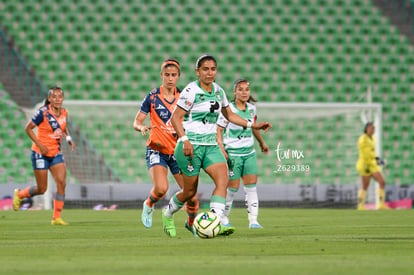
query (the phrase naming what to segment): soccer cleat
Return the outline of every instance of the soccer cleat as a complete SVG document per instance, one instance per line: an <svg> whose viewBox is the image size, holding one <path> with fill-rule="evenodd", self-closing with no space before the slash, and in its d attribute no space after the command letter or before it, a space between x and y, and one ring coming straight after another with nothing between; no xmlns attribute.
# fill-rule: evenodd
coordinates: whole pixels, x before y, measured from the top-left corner
<svg viewBox="0 0 414 275"><path fill-rule="evenodd" d="M13 207L14 211L18 211L19 210L21 205L22 199L20 199L18 195L19 189L15 189L14 191L13 202Z"/></svg>
<svg viewBox="0 0 414 275"><path fill-rule="evenodd" d="M166 209L163 209L162 212L162 219L164 232L170 237L176 237L176 230L174 222L174 218L172 217L166 217L165 214Z"/></svg>
<svg viewBox="0 0 414 275"><path fill-rule="evenodd" d="M55 218L57 219L53 219L51 222L52 225L68 225L68 223L64 221L60 218Z"/></svg>
<svg viewBox="0 0 414 275"><path fill-rule="evenodd" d="M185 223L185 228L189 231L196 237L198 237L194 229L194 227L189 225L187 221Z"/></svg>
<svg viewBox="0 0 414 275"><path fill-rule="evenodd" d="M227 216L222 216L221 219L221 224L228 227L232 225L231 224Z"/></svg>
<svg viewBox="0 0 414 275"><path fill-rule="evenodd" d="M148 207L148 204L147 206L146 201L144 201L143 205L143 209L141 217L142 222L145 228L151 228L152 226L152 216L154 209L154 207Z"/></svg>
<svg viewBox="0 0 414 275"><path fill-rule="evenodd" d="M366 210L365 205L363 204L358 204L357 209L358 210Z"/></svg>
<svg viewBox="0 0 414 275"><path fill-rule="evenodd" d="M389 210L390 208L384 203L380 203L377 208L379 210Z"/></svg>
<svg viewBox="0 0 414 275"><path fill-rule="evenodd" d="M261 229L264 227L262 226L258 223L253 223L255 224L250 224L249 227L249 229Z"/></svg>
<svg viewBox="0 0 414 275"><path fill-rule="evenodd" d="M231 226L226 226L222 224L219 232L218 235L227 236L233 234L235 232L235 228Z"/></svg>

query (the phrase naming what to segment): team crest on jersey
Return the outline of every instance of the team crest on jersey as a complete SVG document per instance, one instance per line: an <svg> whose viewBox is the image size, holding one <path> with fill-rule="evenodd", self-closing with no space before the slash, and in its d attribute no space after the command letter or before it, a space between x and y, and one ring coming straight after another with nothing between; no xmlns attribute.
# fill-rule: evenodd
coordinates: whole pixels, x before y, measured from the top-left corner
<svg viewBox="0 0 414 275"><path fill-rule="evenodd" d="M190 172L193 172L194 171L194 167L191 161L189 161L187 166L187 170Z"/></svg>
<svg viewBox="0 0 414 275"><path fill-rule="evenodd" d="M253 118L254 118L254 111L253 110L249 110L250 117Z"/></svg>
<svg viewBox="0 0 414 275"><path fill-rule="evenodd" d="M216 91L216 96L219 101L223 100L221 98L220 92L218 91Z"/></svg>

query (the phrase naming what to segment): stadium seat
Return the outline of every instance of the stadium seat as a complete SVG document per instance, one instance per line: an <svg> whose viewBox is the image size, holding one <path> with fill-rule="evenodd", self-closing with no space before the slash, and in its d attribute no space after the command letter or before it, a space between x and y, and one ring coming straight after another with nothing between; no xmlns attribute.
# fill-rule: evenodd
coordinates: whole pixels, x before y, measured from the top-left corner
<svg viewBox="0 0 414 275"><path fill-rule="evenodd" d="M413 51L409 43L372 3L363 1L349 2L324 1L322 5L313 1L282 1L283 5L273 5L268 9L263 5L231 5L226 2L220 6L220 13L208 3L166 3L162 6L150 1L139 3L126 0L124 4L99 0L92 3L76 3L48 0L36 5L30 1L16 5L6 2L0 20L30 64L46 83L62 82L71 99L141 100L144 94L160 83L158 62L173 53L182 63L181 84L194 79L194 59L202 52L216 51L220 57L217 81L228 91L237 74L254 80L255 90L259 101L329 101L354 102L359 99L369 84L374 88L374 99L384 105L384 117L393 117L392 121L384 120L384 128L393 129L395 115L389 113L391 104L399 105L403 99L392 96L401 93L406 94L406 101L413 101ZM321 182L334 181L334 171L326 179L323 173L317 174ZM210 26L205 28L206 19L199 14L201 10L208 11ZM170 17L161 16L166 9L172 12ZM184 18L177 16L183 12L190 15ZM404 182L409 178L399 175ZM203 43L190 43L196 39ZM384 146L391 147L385 139ZM105 151L100 145L96 145L100 150Z"/></svg>

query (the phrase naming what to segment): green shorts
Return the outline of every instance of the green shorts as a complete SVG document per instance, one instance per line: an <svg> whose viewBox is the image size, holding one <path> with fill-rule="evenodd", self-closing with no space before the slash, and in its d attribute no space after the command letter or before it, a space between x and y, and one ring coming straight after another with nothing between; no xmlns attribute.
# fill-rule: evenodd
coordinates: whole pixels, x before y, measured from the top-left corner
<svg viewBox="0 0 414 275"><path fill-rule="evenodd" d="M228 155L229 179L231 180L235 180L241 178L242 176L249 175L257 175L258 173L258 169L256 153L254 153L244 156L236 156Z"/></svg>
<svg viewBox="0 0 414 275"><path fill-rule="evenodd" d="M224 156L221 151L218 145L213 145L209 146L203 145L193 145L193 158L191 159L190 157L184 156L183 149L183 142L178 142L176 146L174 154L179 167L183 173L187 176L195 176L199 175L201 168L205 169L211 165L217 163L221 162L225 163L226 161Z"/></svg>

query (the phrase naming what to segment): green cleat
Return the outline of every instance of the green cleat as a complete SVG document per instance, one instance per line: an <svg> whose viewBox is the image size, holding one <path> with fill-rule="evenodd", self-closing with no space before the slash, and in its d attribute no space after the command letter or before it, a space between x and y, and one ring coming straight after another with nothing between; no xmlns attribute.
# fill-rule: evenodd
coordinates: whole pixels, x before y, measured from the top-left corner
<svg viewBox="0 0 414 275"><path fill-rule="evenodd" d="M217 234L223 236L227 236L233 234L235 231L235 227L230 226L226 226L222 224L221 227L220 232Z"/></svg>
<svg viewBox="0 0 414 275"><path fill-rule="evenodd" d="M22 199L20 199L18 195L19 189L15 189L14 191L13 202L13 209L14 211L18 211L19 210L21 205Z"/></svg>
<svg viewBox="0 0 414 275"><path fill-rule="evenodd" d="M168 236L172 238L176 237L176 230L173 217L166 217L165 214L166 209L163 209L162 211L162 215L163 227L164 231Z"/></svg>

